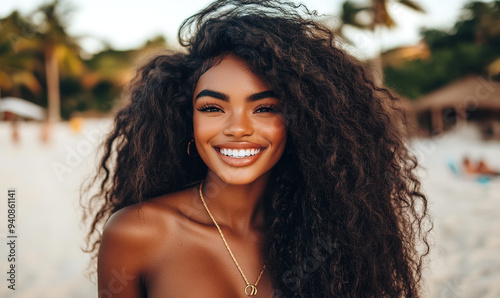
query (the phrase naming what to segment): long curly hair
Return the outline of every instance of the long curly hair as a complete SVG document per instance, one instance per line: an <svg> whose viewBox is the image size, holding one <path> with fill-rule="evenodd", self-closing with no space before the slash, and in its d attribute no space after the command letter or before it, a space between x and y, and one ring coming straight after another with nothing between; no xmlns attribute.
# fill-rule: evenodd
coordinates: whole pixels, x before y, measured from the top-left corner
<svg viewBox="0 0 500 298"><path fill-rule="evenodd" d="M101 237L100 230L111 214L128 205L137 204L160 195L177 191L204 178L208 169L199 157L188 156L186 149L192 135L193 91L199 77L229 53L244 60L255 74L269 85L280 101L288 135L285 151L271 173L265 200L267 232L263 246L276 297L419 297L421 292L421 277L425 256L430 252L427 237L431 225L427 211L427 199L414 172L419 163L406 146L404 137L389 116L386 101L396 103L399 99L389 91L376 86L363 64L341 49L338 40L330 30L316 20L315 14L302 5L282 1L219 0L184 21L179 31L179 41L186 51L166 53L156 57L140 68L128 89L126 105L117 112L113 129L104 143L104 152L98 173L89 183L87 190L99 180L99 192L82 202L86 207L86 217L91 219L87 250L95 259Z"/></svg>

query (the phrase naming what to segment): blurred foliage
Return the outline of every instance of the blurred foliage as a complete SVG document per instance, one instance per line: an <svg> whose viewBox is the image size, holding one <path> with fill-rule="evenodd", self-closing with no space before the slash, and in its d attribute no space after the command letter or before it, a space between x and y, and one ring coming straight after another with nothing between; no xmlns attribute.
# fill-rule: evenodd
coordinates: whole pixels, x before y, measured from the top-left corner
<svg viewBox="0 0 500 298"><path fill-rule="evenodd" d="M43 69L43 64L39 59L34 40L30 39L22 38L23 35L35 36L34 32L30 31L31 25L27 19L23 17L17 12L14 12L4 19L0 20L0 95L3 96L10 94L27 95L39 94L43 90L36 72Z"/></svg>
<svg viewBox="0 0 500 298"><path fill-rule="evenodd" d="M93 55L83 55L79 39L66 31L72 10L71 6L61 0L53 0L27 15L22 15L16 11L0 20L0 97L11 96L24 98L47 108L49 90L47 80L49 76L54 75L58 78L60 94L61 112L62 117L67 119L74 111L110 111L124 86L132 76L132 69L140 58L169 47L164 37L158 36L146 41L140 48L122 51L108 47ZM386 84L408 98L416 98L470 73L485 74L492 69L500 69L500 0L491 2L470 2L463 8L461 16L451 30L422 29L421 34L431 53L428 59L412 60L396 66L384 67ZM342 25L352 26L364 30L373 30L376 26L391 27L395 25L387 10L387 6L394 3L417 11L422 11L417 1L399 0L376 0L354 1L344 2L341 17ZM57 74L51 74L47 69L47 60L51 51L57 59ZM499 77L499 70L493 74Z"/></svg>
<svg viewBox="0 0 500 298"><path fill-rule="evenodd" d="M60 92L60 113L63 119L68 119L73 112L95 111L106 112L111 110L123 87L132 76L131 70L138 58L151 52L167 48L167 42L163 36L156 36L137 49L122 51L115 50L109 47L93 55L84 55L80 45L80 39L70 35L67 31L70 16L73 9L68 3L60 0L54 0L41 6L28 15L22 15L16 11L5 17L0 19L0 97L12 96L26 99L44 107L48 107L49 90L47 80L49 76L55 76L60 85L56 87ZM51 73L47 64L51 54L57 61L57 73Z"/></svg>
<svg viewBox="0 0 500 298"><path fill-rule="evenodd" d="M400 67L388 66L384 68L386 84L402 95L412 99L417 98L469 74L491 75L495 79L500 79L499 73L487 72L492 64L500 58L500 0L490 2L469 2L462 10L461 16L451 30L422 29L421 35L431 53L430 59L408 61Z"/></svg>
<svg viewBox="0 0 500 298"><path fill-rule="evenodd" d="M365 0L361 1L357 0L345 0L342 4L337 23L330 29L333 31L342 39L351 45L355 43L345 34L343 29L346 27L351 27L360 30L368 30L373 32L377 28L383 27L388 29L393 28L397 25L390 14L388 7L391 5L400 5L416 12L424 13L424 11L417 2L410 0Z"/></svg>
<svg viewBox="0 0 500 298"><path fill-rule="evenodd" d="M343 33L343 28L347 26L355 28L359 30L368 30L373 33L382 28L390 29L398 26L389 12L391 6L396 7L400 6L415 12L424 13L423 8L416 2L412 0L366 0L360 1L347 0L343 2L339 19L340 23L333 31L342 39L353 45L351 40ZM375 84L382 85L384 80L383 60L380 51L377 55L370 63L374 76Z"/></svg>
<svg viewBox="0 0 500 298"><path fill-rule="evenodd" d="M393 5L400 5L416 12L424 12L423 8L419 5L417 1L411 0L372 0L358 1L348 0L343 2L340 16L341 24L342 26L346 25L361 29L367 29L372 31L377 27L394 28L396 24L389 12L388 6Z"/></svg>

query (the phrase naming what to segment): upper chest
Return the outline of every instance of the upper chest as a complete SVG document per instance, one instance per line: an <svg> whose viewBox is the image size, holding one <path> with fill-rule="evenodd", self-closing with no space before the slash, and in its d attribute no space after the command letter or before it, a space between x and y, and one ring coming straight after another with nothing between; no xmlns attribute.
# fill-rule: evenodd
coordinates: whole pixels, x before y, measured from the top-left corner
<svg viewBox="0 0 500 298"><path fill-rule="evenodd" d="M169 234L156 250L153 260L146 273L146 289L149 297L174 297L178 298L187 297L203 297L207 298L216 297L248 297L244 292L246 283L226 247L218 231L213 227L191 225L180 220L169 228ZM258 276L262 269L265 260L261 248L261 238L252 236L243 239L234 237L223 229L224 236L237 262L250 284L255 284ZM273 289L267 268L262 275L257 286L257 295L252 297L264 297L268 298L273 296Z"/></svg>

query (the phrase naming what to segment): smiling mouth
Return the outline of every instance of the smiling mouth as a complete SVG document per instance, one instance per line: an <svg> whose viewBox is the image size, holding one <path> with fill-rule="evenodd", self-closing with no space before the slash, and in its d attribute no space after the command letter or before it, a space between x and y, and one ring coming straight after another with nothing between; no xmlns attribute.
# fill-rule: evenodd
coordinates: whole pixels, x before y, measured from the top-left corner
<svg viewBox="0 0 500 298"><path fill-rule="evenodd" d="M254 156L260 153L264 148L235 149L223 148L215 147L216 150L221 154L228 157L240 159L242 158L246 158Z"/></svg>

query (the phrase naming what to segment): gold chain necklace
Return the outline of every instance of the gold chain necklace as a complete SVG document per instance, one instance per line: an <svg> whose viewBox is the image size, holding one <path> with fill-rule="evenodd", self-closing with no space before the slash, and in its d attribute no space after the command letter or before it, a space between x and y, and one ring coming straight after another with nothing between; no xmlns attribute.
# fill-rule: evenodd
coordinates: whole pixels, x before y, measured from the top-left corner
<svg viewBox="0 0 500 298"><path fill-rule="evenodd" d="M237 267L241 274L247 285L244 289L245 294L248 296L253 296L257 295L257 285L266 267L266 264L264 264L263 268L260 273L254 285L250 284L247 279L235 258L221 230L221 229L215 220L208 208L206 204L203 196L202 191L203 180L202 180L199 187L199 191L200 197L205 208L218 230L227 249Z"/></svg>

